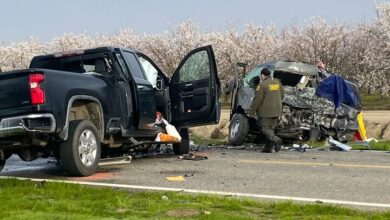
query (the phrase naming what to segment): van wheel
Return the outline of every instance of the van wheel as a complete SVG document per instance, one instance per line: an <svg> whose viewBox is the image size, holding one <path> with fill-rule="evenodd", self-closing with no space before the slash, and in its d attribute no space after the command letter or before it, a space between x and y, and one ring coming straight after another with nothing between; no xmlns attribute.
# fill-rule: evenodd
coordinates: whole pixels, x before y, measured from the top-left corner
<svg viewBox="0 0 390 220"><path fill-rule="evenodd" d="M3 168L4 168L6 160L2 159L0 161L0 170L1 172Z"/></svg>
<svg viewBox="0 0 390 220"><path fill-rule="evenodd" d="M10 154L8 154L2 150L0 150L0 170L1 172L3 168L4 168L6 160L12 155Z"/></svg>
<svg viewBox="0 0 390 220"><path fill-rule="evenodd" d="M175 155L177 155L188 154L190 150L190 144L188 128L184 128L180 129L180 132L179 132L182 139L180 143L176 144L173 144L173 151Z"/></svg>
<svg viewBox="0 0 390 220"><path fill-rule="evenodd" d="M242 114L234 114L230 123L228 141L230 145L238 146L243 144L245 140L249 130L249 122L247 117Z"/></svg>
<svg viewBox="0 0 390 220"><path fill-rule="evenodd" d="M60 156L60 160L63 167L70 175L79 176L88 176L92 174L96 171L100 159L101 153L101 147L98 132L94 124L89 121L85 120L77 120L69 122L69 134L68 139L60 144L59 149Z"/></svg>
<svg viewBox="0 0 390 220"><path fill-rule="evenodd" d="M321 134L321 132L319 128L315 127L311 128L311 129L309 133L309 141L316 141L320 140Z"/></svg>

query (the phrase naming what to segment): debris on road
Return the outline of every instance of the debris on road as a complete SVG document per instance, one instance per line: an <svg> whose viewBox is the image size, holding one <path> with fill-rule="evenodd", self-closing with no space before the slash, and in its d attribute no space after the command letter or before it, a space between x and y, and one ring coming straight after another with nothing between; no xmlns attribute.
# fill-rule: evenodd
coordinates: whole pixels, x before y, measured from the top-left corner
<svg viewBox="0 0 390 220"><path fill-rule="evenodd" d="M188 154L186 154L179 156L179 159L186 160L192 160L196 161L201 160L205 160L209 158L204 154L196 153L198 154L190 153Z"/></svg>
<svg viewBox="0 0 390 220"><path fill-rule="evenodd" d="M262 150L264 148L264 144L244 144L240 146L236 146L230 145L226 146L227 149L231 149L242 150Z"/></svg>
<svg viewBox="0 0 390 220"><path fill-rule="evenodd" d="M194 151L199 152L208 150L212 148L212 146L208 145L209 146L203 145L191 145L191 151Z"/></svg>
<svg viewBox="0 0 390 220"><path fill-rule="evenodd" d="M108 158L100 159L99 164L99 166L105 166L114 165L127 164L131 163L133 157L129 155L128 156L118 157Z"/></svg>
<svg viewBox="0 0 390 220"><path fill-rule="evenodd" d="M180 175L181 176L171 176L165 178L169 181L185 181L185 178L184 177Z"/></svg>
<svg viewBox="0 0 390 220"><path fill-rule="evenodd" d="M348 151L352 149L352 147L346 144L344 144L340 142L335 140L331 137L329 137L328 139L327 137L325 144L329 147L335 147L341 149L343 151Z"/></svg>
<svg viewBox="0 0 390 220"><path fill-rule="evenodd" d="M288 151L288 150L291 151L306 152L308 150L313 148L313 147L307 144L294 144L291 146L283 146L282 145L281 150Z"/></svg>

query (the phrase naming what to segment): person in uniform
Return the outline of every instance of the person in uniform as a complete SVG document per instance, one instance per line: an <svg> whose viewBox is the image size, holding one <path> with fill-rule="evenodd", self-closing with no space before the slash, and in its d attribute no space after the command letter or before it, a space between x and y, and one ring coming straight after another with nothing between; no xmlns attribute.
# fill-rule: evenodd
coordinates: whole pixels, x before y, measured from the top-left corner
<svg viewBox="0 0 390 220"><path fill-rule="evenodd" d="M255 113L257 113L259 124L259 129L264 137L266 138L266 144L262 152L268 153L272 153L272 147L275 146L275 150L277 153L280 149L282 141L279 137L275 135L275 130L277 126L278 118L282 113L282 100L284 95L283 88L281 84L278 80L274 79L270 76L270 71L267 67L261 70L261 81L256 88L255 95L251 103L250 107L248 111L248 116L253 117Z"/></svg>

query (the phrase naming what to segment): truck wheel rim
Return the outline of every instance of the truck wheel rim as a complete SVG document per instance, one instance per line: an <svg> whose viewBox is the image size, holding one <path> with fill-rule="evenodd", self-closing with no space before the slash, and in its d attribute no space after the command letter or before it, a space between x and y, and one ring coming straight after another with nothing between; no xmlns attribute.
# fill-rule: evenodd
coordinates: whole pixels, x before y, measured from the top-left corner
<svg viewBox="0 0 390 220"><path fill-rule="evenodd" d="M90 166L95 163L97 152L97 143L96 138L93 132L89 130L84 130L81 134L78 147L80 160L81 160L82 164L86 166Z"/></svg>
<svg viewBox="0 0 390 220"><path fill-rule="evenodd" d="M236 120L230 130L230 134L231 138L237 137L236 136L239 130L239 122L240 121Z"/></svg>

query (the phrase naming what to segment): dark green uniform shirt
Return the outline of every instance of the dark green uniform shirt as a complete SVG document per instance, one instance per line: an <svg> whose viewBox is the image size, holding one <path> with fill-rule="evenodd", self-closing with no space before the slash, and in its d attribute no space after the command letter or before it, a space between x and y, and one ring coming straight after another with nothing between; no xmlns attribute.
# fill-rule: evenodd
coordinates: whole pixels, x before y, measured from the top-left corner
<svg viewBox="0 0 390 220"><path fill-rule="evenodd" d="M269 77L263 81L257 86L253 100L249 109L248 115L252 117L256 111L258 116L259 117L278 117L282 114L282 110L283 88L281 84L278 80Z"/></svg>

